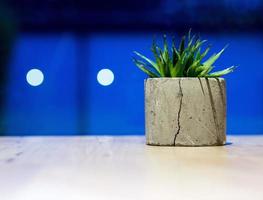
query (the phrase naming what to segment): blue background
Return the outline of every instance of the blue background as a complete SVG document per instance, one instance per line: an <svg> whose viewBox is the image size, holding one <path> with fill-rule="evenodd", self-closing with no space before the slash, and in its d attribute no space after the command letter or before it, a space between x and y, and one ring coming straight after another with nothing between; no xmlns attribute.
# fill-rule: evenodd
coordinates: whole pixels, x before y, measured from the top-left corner
<svg viewBox="0 0 263 200"><path fill-rule="evenodd" d="M27 34L21 35L16 44L13 60L10 67L10 81L8 86L7 133L12 134L144 134L144 112L143 79L147 77L138 69L134 65L131 60L133 49L150 56L149 50L153 33L146 34L136 33L132 34L116 32L117 33L100 33L85 35L80 38L74 34L66 33L45 35L37 34ZM208 34L204 33L201 35L213 44L213 50L218 51L227 44L230 46L217 63L218 68L235 64L239 66L235 73L226 76L228 101L227 115L228 133L239 134L259 134L263 129L263 81L262 77L263 69L259 62L262 58L263 52L263 39L260 33L228 34ZM43 84L37 87L32 87L26 82L25 75L30 69L35 67L41 69L46 77ZM104 87L97 82L97 72L103 68L107 68L112 70L115 76L114 84ZM79 82L80 76L84 81ZM83 99L80 103L79 98Z"/></svg>
<svg viewBox="0 0 263 200"><path fill-rule="evenodd" d="M218 31L211 31L189 22L184 29L180 28L163 27L163 29L145 29L136 27L136 31L132 30L133 24L129 28L112 30L111 28L76 31L62 28L53 32L53 26L44 26L36 31L31 31L37 28L31 25L29 29L22 28L17 35L12 51L10 62L8 68L8 80L5 99L6 103L5 112L2 120L5 127L4 135L73 135L108 134L112 135L133 134L144 134L144 105L143 82L146 77L132 62L133 51L136 50L151 57L150 49L153 37L155 34L160 45L163 32L169 35L175 35L177 40L182 36L182 32L194 26L193 32L200 33L202 39L207 39L212 45L212 52L216 52L222 49L227 43L230 45L216 64L217 70L234 65L239 66L234 73L225 76L227 83L227 134L263 134L263 69L262 65L263 49L263 39L261 29L244 29L237 27L232 31L226 30L222 27L217 27ZM42 85L35 87L30 86L26 80L26 73L33 68L38 68L44 73L45 79ZM97 72L105 67L113 71L115 78L113 83L106 87L99 84L97 80ZM234 5L240 6L242 1L232 1ZM165 12L176 12L167 8ZM248 3L246 11L250 8ZM160 27L160 23L155 26Z"/></svg>

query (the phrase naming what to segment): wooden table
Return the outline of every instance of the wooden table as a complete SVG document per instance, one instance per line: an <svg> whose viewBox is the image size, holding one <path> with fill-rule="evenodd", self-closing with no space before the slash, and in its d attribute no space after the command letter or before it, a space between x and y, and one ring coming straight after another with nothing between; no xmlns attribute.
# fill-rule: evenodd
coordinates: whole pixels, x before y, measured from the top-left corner
<svg viewBox="0 0 263 200"><path fill-rule="evenodd" d="M188 199L199 200L250 200L263 200L263 136L229 136L228 140L231 144L220 147L163 147L145 146L143 137L139 136L117 137L98 137L84 136L82 137L0 137L0 200L132 200L148 199L153 200Z"/></svg>

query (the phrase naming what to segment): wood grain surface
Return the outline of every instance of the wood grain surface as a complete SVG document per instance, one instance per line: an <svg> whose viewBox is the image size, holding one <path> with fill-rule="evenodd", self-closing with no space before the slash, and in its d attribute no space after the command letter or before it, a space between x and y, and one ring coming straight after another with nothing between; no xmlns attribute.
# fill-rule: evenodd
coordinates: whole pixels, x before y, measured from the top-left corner
<svg viewBox="0 0 263 200"><path fill-rule="evenodd" d="M111 199L118 200L138 200L142 199L157 200L179 200L183 199L204 200L229 200L263 200L263 136L228 136L228 145L215 147L166 147L146 146L144 137L140 136L114 137L104 136L99 137L83 136L81 137L0 137L0 200L107 200Z"/></svg>

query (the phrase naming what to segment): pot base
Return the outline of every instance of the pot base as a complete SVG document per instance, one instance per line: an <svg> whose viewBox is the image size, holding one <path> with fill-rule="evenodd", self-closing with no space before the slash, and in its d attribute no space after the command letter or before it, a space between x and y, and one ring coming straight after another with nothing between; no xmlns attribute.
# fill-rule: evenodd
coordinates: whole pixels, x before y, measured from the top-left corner
<svg viewBox="0 0 263 200"><path fill-rule="evenodd" d="M218 144L219 143L211 144L201 144L195 145L189 144L191 145L187 144L177 144L173 145L167 144L168 145L163 144L153 143L146 143L146 145L151 146L156 146L171 147L202 147L217 146L222 146L226 145L226 142L222 143Z"/></svg>

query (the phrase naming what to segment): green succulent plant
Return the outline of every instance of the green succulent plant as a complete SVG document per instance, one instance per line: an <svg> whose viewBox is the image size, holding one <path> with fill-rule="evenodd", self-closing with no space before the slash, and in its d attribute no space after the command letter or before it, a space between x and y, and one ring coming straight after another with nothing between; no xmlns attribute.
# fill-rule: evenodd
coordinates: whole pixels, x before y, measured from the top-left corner
<svg viewBox="0 0 263 200"><path fill-rule="evenodd" d="M181 40L178 48L176 48L174 38L170 49L168 46L166 35L163 36L163 42L164 44L163 49L157 46L157 45L154 39L151 50L154 56L155 60L154 61L135 51L134 53L142 59L140 60L133 58L133 60L137 67L138 67L152 78L165 77L219 77L227 74L231 72L235 69L235 66L230 67L220 71L210 73L213 70L215 61L219 58L224 51L226 47L222 49L219 53L214 54L210 57L207 60L203 61L210 49L210 46L206 47L204 51L202 51L202 46L208 41L204 40L200 40L200 38L195 35L191 36L191 31L189 31L188 37L186 40L186 36L183 36Z"/></svg>

